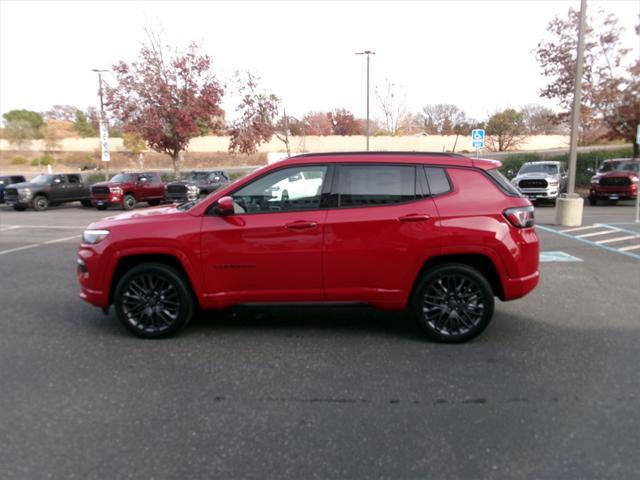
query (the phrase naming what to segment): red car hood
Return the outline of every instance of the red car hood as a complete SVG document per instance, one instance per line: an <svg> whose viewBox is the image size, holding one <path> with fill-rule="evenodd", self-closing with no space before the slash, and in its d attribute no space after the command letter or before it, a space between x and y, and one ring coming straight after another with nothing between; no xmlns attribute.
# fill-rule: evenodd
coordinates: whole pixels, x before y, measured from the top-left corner
<svg viewBox="0 0 640 480"><path fill-rule="evenodd" d="M88 229L107 229L111 227L148 221L155 221L160 216L164 216L177 215L182 216L187 214L187 213L178 209L174 206L160 206L158 207L146 208L134 210L102 219L89 225Z"/></svg>

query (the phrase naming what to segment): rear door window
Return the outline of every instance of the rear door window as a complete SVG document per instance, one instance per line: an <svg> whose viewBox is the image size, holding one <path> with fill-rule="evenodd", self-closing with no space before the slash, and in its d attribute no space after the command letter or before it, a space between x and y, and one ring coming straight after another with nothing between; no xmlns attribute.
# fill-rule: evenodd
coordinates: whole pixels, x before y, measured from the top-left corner
<svg viewBox="0 0 640 480"><path fill-rule="evenodd" d="M415 200L416 196L416 168L412 165L342 165L339 169L339 177L337 189L339 208L388 205Z"/></svg>

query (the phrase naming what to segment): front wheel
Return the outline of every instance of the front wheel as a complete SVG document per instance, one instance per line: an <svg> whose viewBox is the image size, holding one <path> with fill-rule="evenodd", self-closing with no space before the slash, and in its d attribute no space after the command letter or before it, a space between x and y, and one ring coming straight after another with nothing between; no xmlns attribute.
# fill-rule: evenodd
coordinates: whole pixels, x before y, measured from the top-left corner
<svg viewBox="0 0 640 480"><path fill-rule="evenodd" d="M494 297L492 289L486 278L475 269L466 265L453 263L438 266L429 271L420 279L415 291L412 303L412 308L418 322L429 338L440 342L453 343L466 341L478 335L487 327L491 320L494 308Z"/></svg>
<svg viewBox="0 0 640 480"><path fill-rule="evenodd" d="M134 196L130 194L126 194L128 195L125 195L123 201L122 206L124 210L130 210L134 208L136 204L136 200Z"/></svg>
<svg viewBox="0 0 640 480"><path fill-rule="evenodd" d="M117 284L114 297L114 306L119 319L129 331L140 337L149 338L159 338L171 336L185 326L192 318L194 311L194 299L188 284L182 275L172 267L159 263L146 263L137 266L128 271Z"/></svg>
<svg viewBox="0 0 640 480"><path fill-rule="evenodd" d="M42 211L46 210L49 206L49 203L48 198L42 195L38 195L34 198L33 202L33 206L34 210L38 211Z"/></svg>

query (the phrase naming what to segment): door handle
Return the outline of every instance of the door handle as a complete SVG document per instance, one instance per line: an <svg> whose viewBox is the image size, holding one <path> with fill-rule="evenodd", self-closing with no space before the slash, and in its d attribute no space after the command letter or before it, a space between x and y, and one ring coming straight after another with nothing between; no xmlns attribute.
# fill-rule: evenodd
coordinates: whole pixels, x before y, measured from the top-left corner
<svg viewBox="0 0 640 480"><path fill-rule="evenodd" d="M295 221L297 222L290 223L285 225L285 229L297 231L311 229L317 227L317 222L311 221Z"/></svg>
<svg viewBox="0 0 640 480"><path fill-rule="evenodd" d="M421 222L426 221L430 219L429 215L410 214L408 215L399 217L398 220L402 222Z"/></svg>

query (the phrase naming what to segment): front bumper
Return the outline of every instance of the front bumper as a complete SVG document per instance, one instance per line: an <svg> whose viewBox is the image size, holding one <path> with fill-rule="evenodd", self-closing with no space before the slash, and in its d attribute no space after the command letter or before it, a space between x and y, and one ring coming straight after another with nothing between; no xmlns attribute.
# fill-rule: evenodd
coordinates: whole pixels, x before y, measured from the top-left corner
<svg viewBox="0 0 640 480"><path fill-rule="evenodd" d="M102 206L121 205L123 201L123 194L108 194L110 195L92 196L91 198L91 202L93 206Z"/></svg>
<svg viewBox="0 0 640 480"><path fill-rule="evenodd" d="M536 189L518 188L521 194L531 200L539 200L546 199L553 200L557 199L560 193L559 187L550 187L546 189Z"/></svg>
<svg viewBox="0 0 640 480"><path fill-rule="evenodd" d="M630 199L636 199L638 192L638 184L633 184L626 186L619 186L605 187L598 185L592 185L590 191L590 196L597 198L617 200Z"/></svg>

